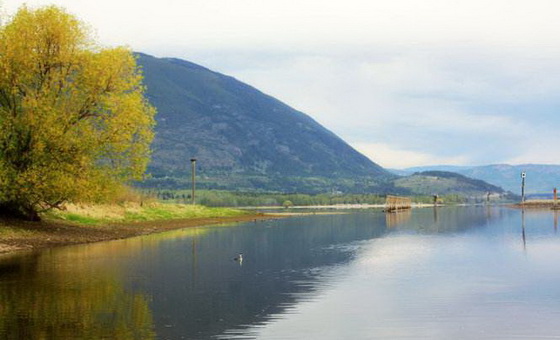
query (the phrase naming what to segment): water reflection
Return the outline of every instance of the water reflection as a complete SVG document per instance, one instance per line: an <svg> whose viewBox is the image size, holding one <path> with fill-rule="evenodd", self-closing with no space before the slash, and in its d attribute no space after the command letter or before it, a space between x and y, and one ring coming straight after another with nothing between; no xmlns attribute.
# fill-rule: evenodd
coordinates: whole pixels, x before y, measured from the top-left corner
<svg viewBox="0 0 560 340"><path fill-rule="evenodd" d="M261 327L254 327L241 334L229 333L225 335L263 339L293 339L304 338L329 339L414 338L437 339L522 339L555 338L560 332L557 320L560 315L560 271L557 264L560 260L560 243L553 233L551 211L531 212L493 208L441 209L436 216L431 210L414 211L410 223L404 223L386 237L361 244L357 257L346 269L339 272L343 279L322 292L320 299L301 301L294 308ZM519 225L521 221L524 241L532 246L530 256L526 256L519 242Z"/></svg>
<svg viewBox="0 0 560 340"><path fill-rule="evenodd" d="M321 215L245 224L234 227L193 228L157 235L85 246L63 248L28 255L0 258L0 338L54 338L59 339L92 338L144 339L275 338L362 338L424 335L428 338L482 338L470 328L477 324L486 332L491 324L503 325L497 312L513 317L539 310L542 301L560 301L560 290L556 288L560 275L556 264L560 259L560 244L553 237L557 227L557 212L524 212L496 207L485 207L417 209L388 215L380 211L368 211L343 215ZM530 256L518 256L522 251L519 232L520 221L523 247L530 247ZM551 315L560 315L560 307L551 302L547 307ZM461 329L466 324L466 333L448 331Z"/></svg>
<svg viewBox="0 0 560 340"><path fill-rule="evenodd" d="M135 271L140 272L142 277L158 276L159 280L144 280L137 285L146 291L153 292L152 305L156 323L156 332L160 338L176 338L180 336L199 339L208 338L222 333L229 329L242 331L250 325L267 323L271 316L281 314L302 299L309 297L321 288L329 268L346 264L354 258L353 248L342 249L355 242L379 237L387 233L383 213L363 213L359 214L305 217L248 224L230 229L207 228L207 233L195 242L180 240L167 242L158 264L139 264ZM243 253L243 263L234 260ZM195 266L184 266L194 260Z"/></svg>
<svg viewBox="0 0 560 340"><path fill-rule="evenodd" d="M33 254L29 256L3 258L0 264L0 339L99 339L103 338L124 339L149 339L154 338L152 315L145 295L125 290L117 275L101 267L77 266L71 263L79 263L90 258L91 254L73 253L71 258L57 257L53 258L51 252Z"/></svg>
<svg viewBox="0 0 560 340"><path fill-rule="evenodd" d="M397 210L389 212L386 212L385 217L386 215L386 224L389 228L393 228L403 224L409 221L412 215L412 210L410 209L406 209L408 210Z"/></svg>
<svg viewBox="0 0 560 340"><path fill-rule="evenodd" d="M469 232L473 229L483 228L495 220L503 219L507 215L512 213L501 208L491 207L465 207L461 208L451 207L442 207L437 207L422 209L416 209L412 211L408 211L409 214L390 218L397 220L387 224L400 231L413 231L422 234L432 234L465 232Z"/></svg>
<svg viewBox="0 0 560 340"><path fill-rule="evenodd" d="M558 232L558 209L554 209L554 231L555 233Z"/></svg>
<svg viewBox="0 0 560 340"><path fill-rule="evenodd" d="M363 213L360 214L306 217L246 224L235 228L224 227L194 228L158 235L84 246L61 248L31 255L0 259L0 337L73 339L78 338L126 338L148 339L152 337L173 339L186 338L198 339L214 337L228 329L244 329L250 325L265 323L270 317L281 313L320 288L322 278L328 276L328 268L345 264L353 259L355 248L349 247L352 243L379 237L387 233L383 213ZM239 253L243 253L243 262L233 260Z"/></svg>
<svg viewBox="0 0 560 340"><path fill-rule="evenodd" d="M532 241L546 237L550 234L557 234L558 230L558 210L550 210L546 209L538 210L532 210L520 209L518 213L520 215L521 237L524 251L527 251L528 247ZM552 225L552 228L549 226Z"/></svg>
<svg viewBox="0 0 560 340"><path fill-rule="evenodd" d="M522 234L523 248L525 252L527 249L526 241L525 226L525 211L526 210L522 209L521 214L521 222Z"/></svg>
<svg viewBox="0 0 560 340"><path fill-rule="evenodd" d="M197 237L205 233L205 229L187 229L159 235L150 235L138 238L80 246L63 247L29 254L0 257L0 338L18 339L155 339L155 328L150 303L151 295L134 287L134 281L138 278L136 272L128 270L128 266L135 261L148 262L160 251L161 244L170 240L192 236L195 243ZM196 273L196 256L193 256L193 273Z"/></svg>

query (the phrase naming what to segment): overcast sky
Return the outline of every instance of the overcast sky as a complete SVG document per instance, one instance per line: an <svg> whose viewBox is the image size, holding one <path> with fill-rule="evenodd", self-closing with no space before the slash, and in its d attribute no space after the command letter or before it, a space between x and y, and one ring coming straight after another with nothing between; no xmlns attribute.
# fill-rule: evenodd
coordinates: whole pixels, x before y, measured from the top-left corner
<svg viewBox="0 0 560 340"><path fill-rule="evenodd" d="M560 164L559 153L556 149L560 143L560 34L560 0L343 0L51 0L26 0L30 7L47 4L61 5L97 30L98 41L106 45L127 45L135 50L161 57L180 57L235 77L311 116L383 167L395 168L422 165L445 164L464 165L542 163ZM1 0L4 15L13 14L23 1Z"/></svg>

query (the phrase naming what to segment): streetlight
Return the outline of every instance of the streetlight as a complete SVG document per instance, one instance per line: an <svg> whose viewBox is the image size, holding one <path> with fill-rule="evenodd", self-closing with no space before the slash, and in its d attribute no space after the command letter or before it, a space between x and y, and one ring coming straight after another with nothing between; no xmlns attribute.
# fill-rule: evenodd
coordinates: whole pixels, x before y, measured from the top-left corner
<svg viewBox="0 0 560 340"><path fill-rule="evenodd" d="M196 158L192 158L190 159L191 163L191 167L192 181L192 193L191 197L193 206L195 203L195 183L196 165Z"/></svg>
<svg viewBox="0 0 560 340"><path fill-rule="evenodd" d="M525 184L526 172L522 171L524 172L521 172L521 176L522 180L521 189L522 203L526 202L525 201Z"/></svg>

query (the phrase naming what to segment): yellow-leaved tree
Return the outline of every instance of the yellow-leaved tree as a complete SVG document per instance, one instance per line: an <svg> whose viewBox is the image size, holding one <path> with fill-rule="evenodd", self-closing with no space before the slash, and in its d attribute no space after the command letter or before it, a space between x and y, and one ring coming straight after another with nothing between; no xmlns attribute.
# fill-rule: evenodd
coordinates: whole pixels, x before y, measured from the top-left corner
<svg viewBox="0 0 560 340"><path fill-rule="evenodd" d="M102 200L110 196L125 182L142 178L149 159L153 130L155 109L145 99L141 73L132 52L126 48L101 48L94 43L88 29L82 22L59 7L51 6L36 9L20 8L10 21L0 27L0 214L38 220L38 212L57 207L68 201L81 202Z"/></svg>

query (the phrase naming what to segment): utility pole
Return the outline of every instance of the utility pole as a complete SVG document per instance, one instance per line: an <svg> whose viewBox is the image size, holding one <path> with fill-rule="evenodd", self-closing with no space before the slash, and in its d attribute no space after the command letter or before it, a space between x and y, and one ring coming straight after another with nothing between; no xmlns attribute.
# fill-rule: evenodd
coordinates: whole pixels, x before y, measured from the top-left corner
<svg viewBox="0 0 560 340"><path fill-rule="evenodd" d="M525 184L526 172L523 171L521 174L522 181L521 188L522 204L525 202Z"/></svg>
<svg viewBox="0 0 560 340"><path fill-rule="evenodd" d="M192 205L195 205L195 184L196 166L196 158L191 158L191 166L192 184L192 192L191 196L192 200Z"/></svg>

